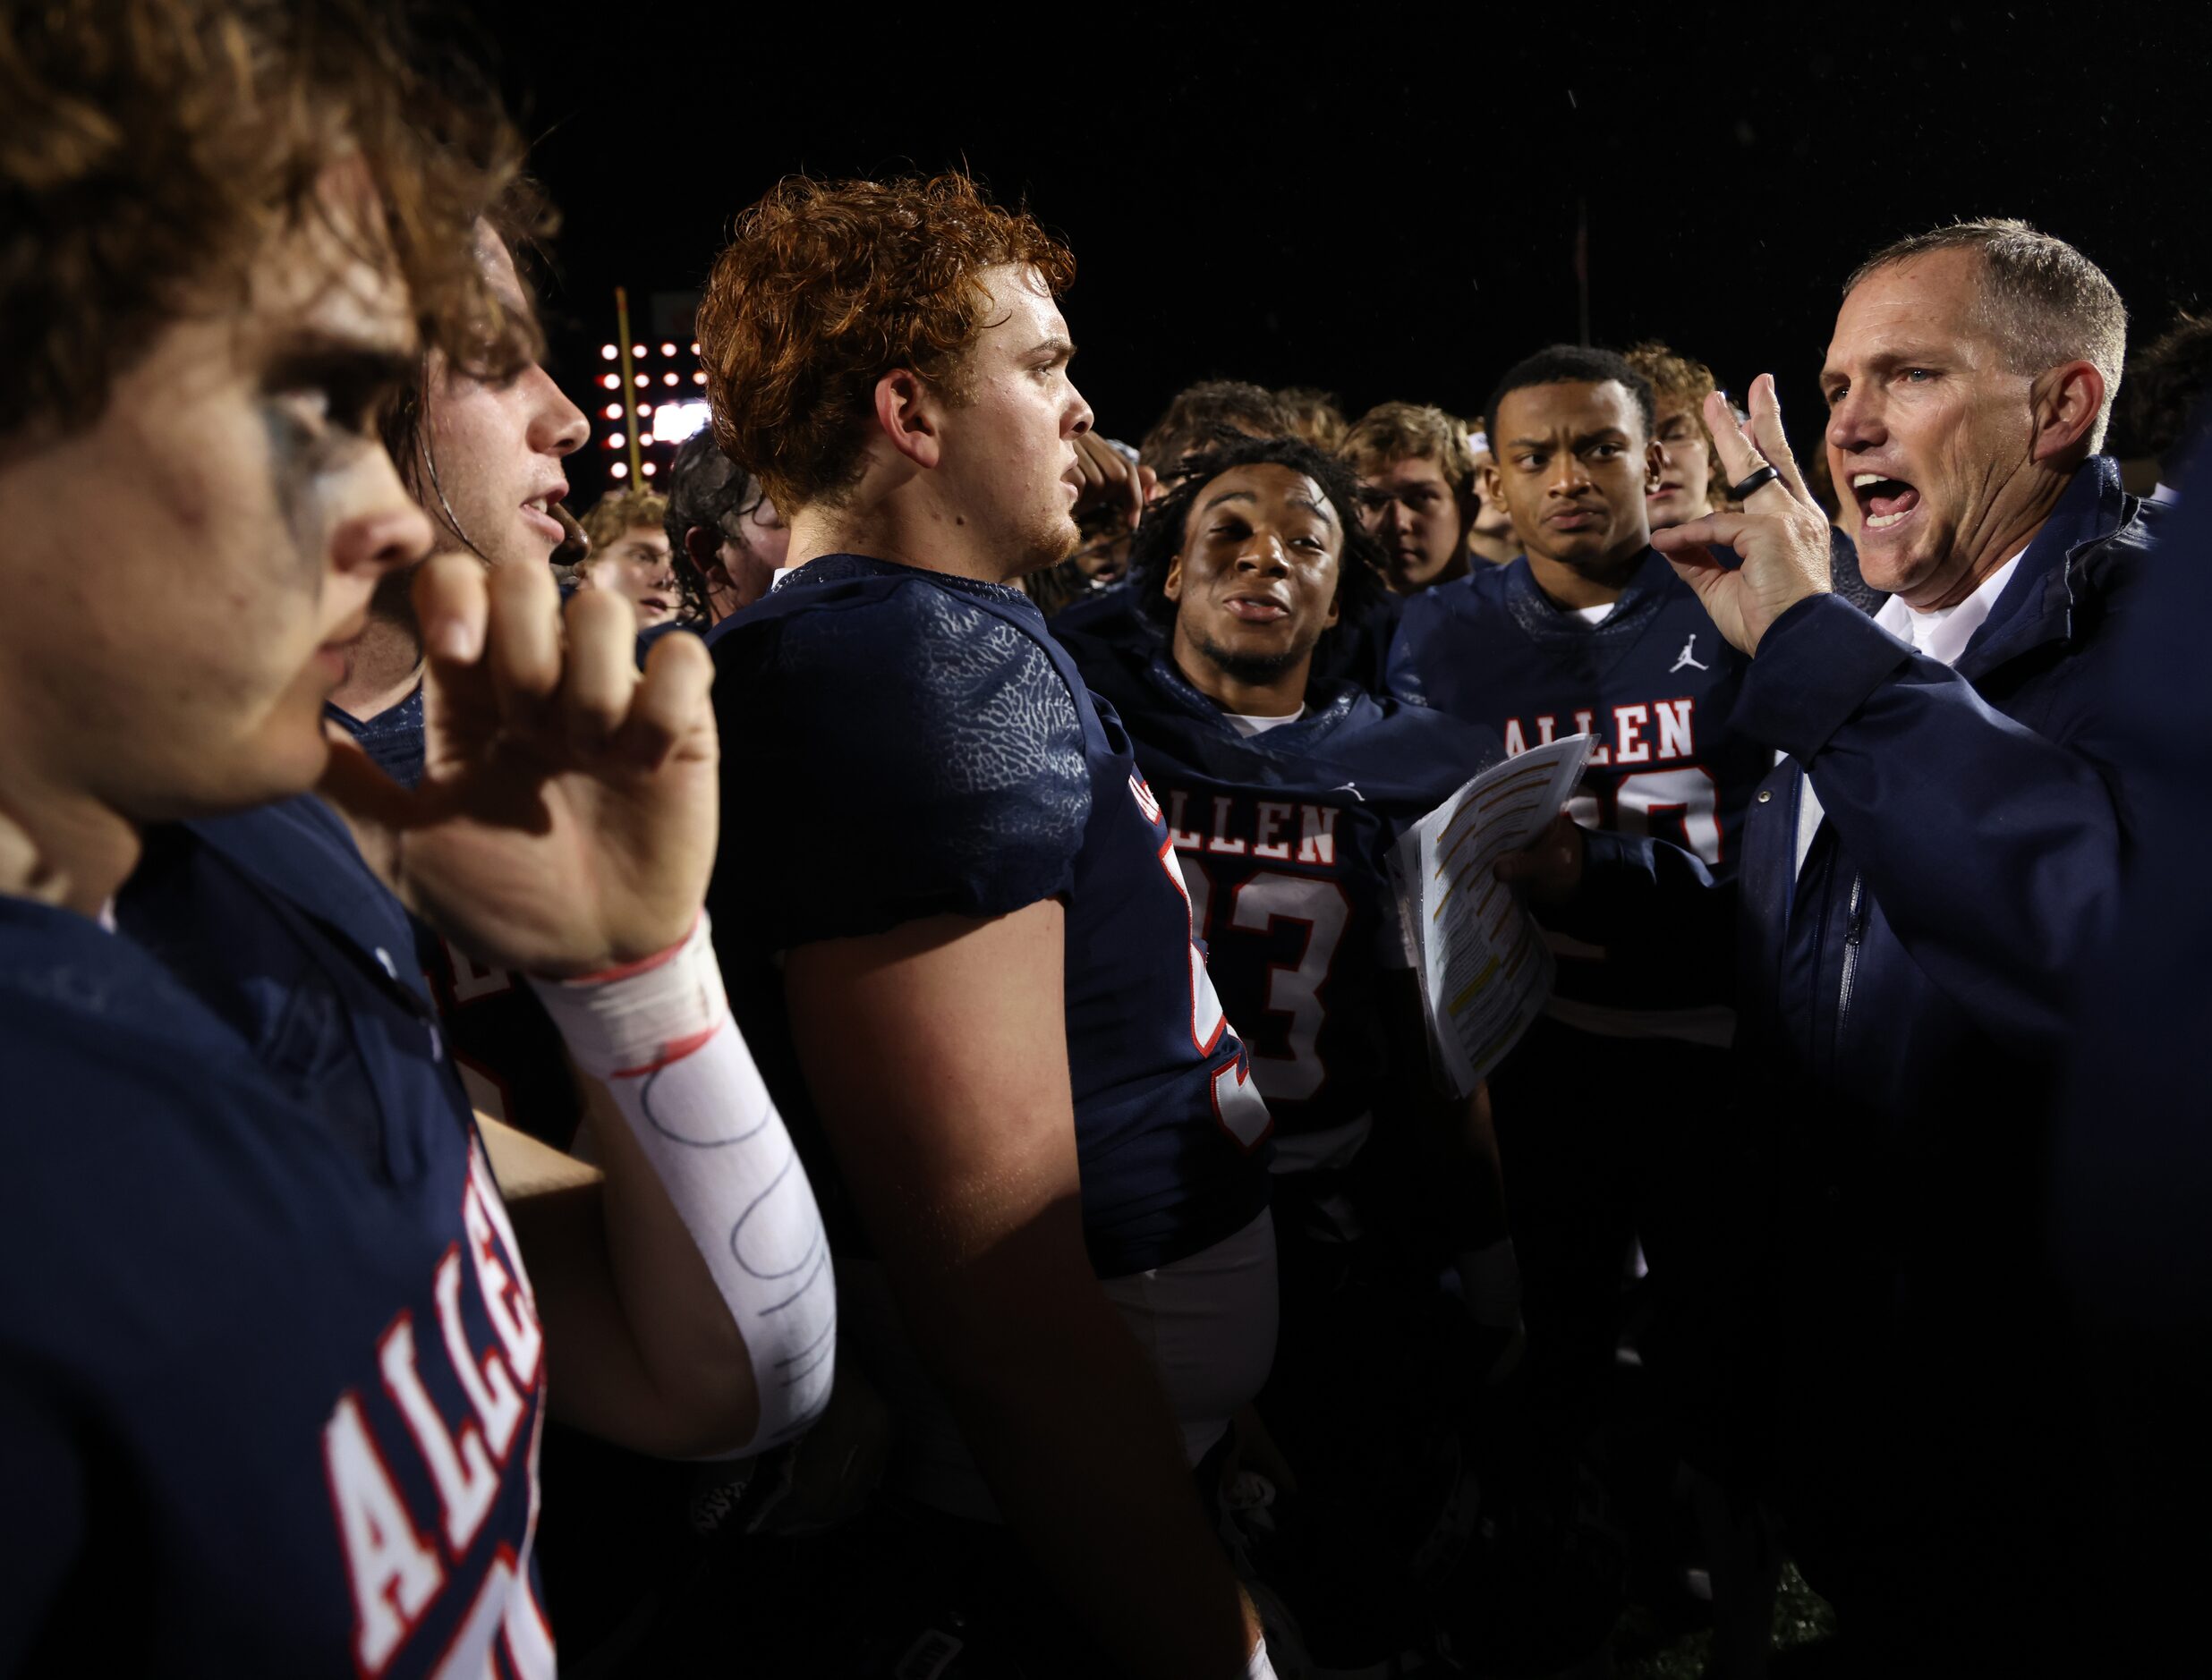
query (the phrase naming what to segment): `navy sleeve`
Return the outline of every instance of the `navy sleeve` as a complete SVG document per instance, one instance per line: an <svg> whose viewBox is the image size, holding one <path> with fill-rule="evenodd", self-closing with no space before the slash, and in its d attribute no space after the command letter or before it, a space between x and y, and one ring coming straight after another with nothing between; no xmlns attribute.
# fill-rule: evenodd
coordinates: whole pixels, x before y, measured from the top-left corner
<svg viewBox="0 0 2212 1680"><path fill-rule="evenodd" d="M1386 692L1406 700L1422 704L1430 703L1423 675L1429 642L1446 622L1438 602L1423 594L1408 602L1398 619L1384 665Z"/></svg>
<svg viewBox="0 0 2212 1680"><path fill-rule="evenodd" d="M1083 730L1073 693L1039 644L1011 623L944 590L919 581L878 598L787 614L725 638L717 644L717 708L724 760L722 834L713 892L718 923L738 915L755 943L775 950L826 938L868 935L933 914L993 917L1068 891L1092 804Z"/></svg>
<svg viewBox="0 0 2212 1680"><path fill-rule="evenodd" d="M0 1382L0 1577L8 1584L0 1596L0 1673L15 1674L34 1646L85 1540L85 1481L78 1452L68 1428L48 1405L10 1379Z"/></svg>
<svg viewBox="0 0 2212 1680"><path fill-rule="evenodd" d="M1738 718L1748 734L1785 750L1808 771L1825 810L1911 957L1992 1036L2022 1052L2048 1055L2065 1039L2080 963L2101 944L2117 898L2123 816L2106 774L2099 706L2076 705L2059 740L2047 739L1994 710L1957 672L1917 654L1844 601L1825 595L1794 605L1772 625L1747 674ZM2089 688L2095 662L2077 659L2074 682Z"/></svg>

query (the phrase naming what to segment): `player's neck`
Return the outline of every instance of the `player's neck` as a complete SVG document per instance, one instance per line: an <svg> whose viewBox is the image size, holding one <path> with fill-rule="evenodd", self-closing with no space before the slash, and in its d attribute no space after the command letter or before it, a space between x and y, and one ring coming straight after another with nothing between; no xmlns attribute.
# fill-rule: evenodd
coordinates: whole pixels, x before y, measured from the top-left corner
<svg viewBox="0 0 2212 1680"><path fill-rule="evenodd" d="M1276 675L1256 680L1239 677L1186 644L1179 632L1174 641L1173 656L1178 670L1191 684L1215 702L1225 712L1245 717L1289 717L1302 712L1311 665L1311 653Z"/></svg>
<svg viewBox="0 0 2212 1680"><path fill-rule="evenodd" d="M0 810L0 894L61 905L89 917L98 917L138 865L143 841L137 825L85 790L46 776L21 754L0 757L0 785L7 789L5 810Z"/></svg>
<svg viewBox="0 0 2212 1680"><path fill-rule="evenodd" d="M357 720L366 722L405 700L421 679L422 652L419 637L413 626L373 616L353 648L345 677L329 696L331 703Z"/></svg>
<svg viewBox="0 0 2212 1680"><path fill-rule="evenodd" d="M1008 573L1011 557L985 535L975 520L939 505L924 483L911 481L893 493L864 503L856 498L838 506L817 505L800 509L791 516L787 564L795 567L828 554L855 554L960 578L999 584L1015 583L1021 572Z"/></svg>
<svg viewBox="0 0 2212 1680"><path fill-rule="evenodd" d="M1470 531L1468 541L1468 551L1473 562L1500 564L1509 562L1519 550L1519 545L1510 532L1494 535L1477 530Z"/></svg>
<svg viewBox="0 0 2212 1680"><path fill-rule="evenodd" d="M1575 566L1541 555L1532 547L1526 552L1530 572L1538 587L1555 605L1569 610L1611 605L1617 601L1643 563L1645 545L1630 552L1605 557L1587 566Z"/></svg>

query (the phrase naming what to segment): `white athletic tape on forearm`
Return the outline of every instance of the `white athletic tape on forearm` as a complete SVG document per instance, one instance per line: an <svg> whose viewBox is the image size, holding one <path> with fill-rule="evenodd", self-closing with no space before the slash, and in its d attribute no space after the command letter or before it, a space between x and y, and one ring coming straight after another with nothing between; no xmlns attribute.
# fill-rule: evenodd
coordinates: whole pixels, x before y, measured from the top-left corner
<svg viewBox="0 0 2212 1680"><path fill-rule="evenodd" d="M761 1452L802 1431L828 1401L834 1373L836 1296L826 1237L807 1176L732 1018L703 913L689 938L671 952L625 970L578 981L532 981L580 1067L606 1085L702 1256L746 1344L760 1402L759 1430L744 1451Z"/></svg>
<svg viewBox="0 0 2212 1680"><path fill-rule="evenodd" d="M1272 1665L1263 1636L1256 1643L1248 1658L1246 1680L1276 1680L1276 1673Z"/></svg>

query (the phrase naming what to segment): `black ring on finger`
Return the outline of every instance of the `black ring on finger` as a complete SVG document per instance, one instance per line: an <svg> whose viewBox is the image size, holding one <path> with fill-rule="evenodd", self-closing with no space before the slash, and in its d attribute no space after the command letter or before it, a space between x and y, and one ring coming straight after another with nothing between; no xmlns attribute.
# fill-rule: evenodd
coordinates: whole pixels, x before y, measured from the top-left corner
<svg viewBox="0 0 2212 1680"><path fill-rule="evenodd" d="M1771 463L1764 463L1737 483L1730 487L1726 492L1727 499L1740 504L1746 501L1749 495L1771 482L1778 480L1782 476L1778 468Z"/></svg>

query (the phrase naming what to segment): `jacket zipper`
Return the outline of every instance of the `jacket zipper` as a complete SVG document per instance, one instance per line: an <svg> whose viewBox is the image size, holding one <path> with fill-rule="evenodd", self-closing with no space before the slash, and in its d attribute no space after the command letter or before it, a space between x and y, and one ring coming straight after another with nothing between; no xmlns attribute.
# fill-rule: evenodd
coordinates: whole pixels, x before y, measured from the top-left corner
<svg viewBox="0 0 2212 1680"><path fill-rule="evenodd" d="M1863 877L1855 872L1849 896L1836 1032L1839 1042L1847 1021L1851 1001L1857 962L1863 934L1862 904Z"/></svg>

